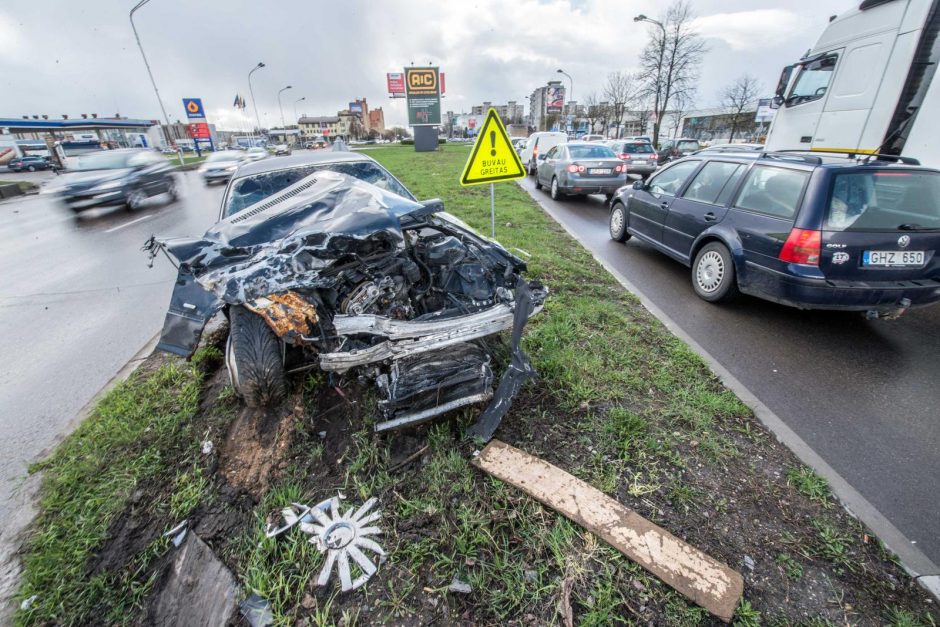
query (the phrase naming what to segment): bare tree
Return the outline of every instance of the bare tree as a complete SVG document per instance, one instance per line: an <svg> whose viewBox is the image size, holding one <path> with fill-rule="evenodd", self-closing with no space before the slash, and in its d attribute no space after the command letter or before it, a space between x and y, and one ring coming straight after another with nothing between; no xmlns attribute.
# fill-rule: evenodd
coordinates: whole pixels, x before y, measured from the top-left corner
<svg viewBox="0 0 940 627"><path fill-rule="evenodd" d="M609 73L603 90L603 94L610 104L610 118L617 126L617 136L619 139L624 115L629 104L635 100L636 90L634 79L631 75L618 71Z"/></svg>
<svg viewBox="0 0 940 627"><path fill-rule="evenodd" d="M588 134L593 134L595 129L595 125L601 116L601 112L599 100L596 92L592 92L585 98L585 108L586 114L585 116L589 124Z"/></svg>
<svg viewBox="0 0 940 627"><path fill-rule="evenodd" d="M679 0L670 6L661 22L639 17L636 21L647 21L651 23L649 42L641 54L640 62L643 85L640 93L653 102L654 119L653 144L658 146L660 130L664 116L669 109L682 94L690 94L697 84L699 66L706 49L705 43L693 27L694 14L685 0Z"/></svg>
<svg viewBox="0 0 940 627"><path fill-rule="evenodd" d="M679 130L683 126L683 116L692 108L697 90L693 88L686 91L680 92L675 99L673 109L674 114L673 139L677 138Z"/></svg>
<svg viewBox="0 0 940 627"><path fill-rule="evenodd" d="M727 109L731 115L731 127L729 143L733 141L736 132L738 128L747 124L751 114L744 115L744 111L758 98L763 87L756 78L745 73L724 89L721 95L722 106Z"/></svg>

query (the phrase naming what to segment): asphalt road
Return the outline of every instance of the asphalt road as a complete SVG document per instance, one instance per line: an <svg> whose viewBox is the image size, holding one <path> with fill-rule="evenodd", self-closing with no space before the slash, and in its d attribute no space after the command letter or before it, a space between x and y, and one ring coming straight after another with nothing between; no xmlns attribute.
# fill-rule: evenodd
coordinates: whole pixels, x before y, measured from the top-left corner
<svg viewBox="0 0 940 627"><path fill-rule="evenodd" d="M594 254L619 271L777 415L936 564L940 564L940 384L940 306L911 311L896 321L867 321L858 313L799 311L746 296L727 306L715 306L699 299L691 288L689 269L631 238L625 245L609 240L607 225L608 212L602 196L553 202L545 191L535 191L531 176L519 183L583 240Z"/></svg>
<svg viewBox="0 0 940 627"><path fill-rule="evenodd" d="M199 236L215 221L223 187L206 188L195 173L179 174L182 199L170 204L163 195L151 199L143 209L132 213L122 208L94 210L77 218L48 193L0 202L0 379L0 529L9 514L11 492L21 480L29 463L54 443L88 401L161 328L176 271L164 257L157 258L152 269L140 247L151 234ZM46 190L57 184L54 176L46 173L22 174L2 177L47 182Z"/></svg>

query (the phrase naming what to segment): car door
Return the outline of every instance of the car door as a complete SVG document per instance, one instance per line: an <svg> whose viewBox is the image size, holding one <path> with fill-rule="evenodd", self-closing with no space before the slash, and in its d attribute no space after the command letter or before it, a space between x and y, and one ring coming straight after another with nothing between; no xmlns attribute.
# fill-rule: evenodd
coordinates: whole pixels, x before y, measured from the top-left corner
<svg viewBox="0 0 940 627"><path fill-rule="evenodd" d="M542 184L548 186L554 174L554 168L557 161L558 154L562 147L556 146L546 152L544 157L538 161L537 170L537 177Z"/></svg>
<svg viewBox="0 0 940 627"><path fill-rule="evenodd" d="M663 243L684 258L689 258L693 243L701 233L724 218L727 211L727 203L745 168L743 164L731 162L715 161L708 161L694 176L681 195L674 200L669 208L663 233Z"/></svg>
<svg viewBox="0 0 940 627"><path fill-rule="evenodd" d="M649 178L645 185L635 190L628 200L629 224L630 231L656 242L661 242L664 224L670 206L688 178L702 164L699 159L679 162L664 169Z"/></svg>

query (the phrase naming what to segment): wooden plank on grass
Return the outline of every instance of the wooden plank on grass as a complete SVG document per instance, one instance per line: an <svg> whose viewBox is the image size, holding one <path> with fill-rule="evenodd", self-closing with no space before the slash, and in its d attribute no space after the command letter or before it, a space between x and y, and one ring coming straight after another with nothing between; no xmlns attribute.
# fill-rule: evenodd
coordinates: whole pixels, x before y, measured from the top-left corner
<svg viewBox="0 0 940 627"><path fill-rule="evenodd" d="M692 601L726 622L731 620L743 592L743 579L739 573L674 536L598 490L557 467L497 440L492 440L473 462L480 469L522 490L604 540Z"/></svg>

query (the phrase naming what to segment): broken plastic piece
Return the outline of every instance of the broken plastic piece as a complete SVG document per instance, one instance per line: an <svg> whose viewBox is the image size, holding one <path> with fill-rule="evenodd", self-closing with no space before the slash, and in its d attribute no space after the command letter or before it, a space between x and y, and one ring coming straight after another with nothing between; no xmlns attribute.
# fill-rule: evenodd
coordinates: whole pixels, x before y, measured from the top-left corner
<svg viewBox="0 0 940 627"><path fill-rule="evenodd" d="M298 503L292 503L290 507L284 508L280 511L279 515L269 516L269 521L266 526L265 533L266 537L270 538L275 537L283 533L301 521L308 522L312 520L309 516L311 509L309 506Z"/></svg>
<svg viewBox="0 0 940 627"><path fill-rule="evenodd" d="M175 547L179 547L185 539L188 529L188 520L184 520L170 530L163 534L164 537L169 537Z"/></svg>
<svg viewBox="0 0 940 627"><path fill-rule="evenodd" d="M239 605L239 610L251 627L266 627L274 623L274 618L268 601L258 595L253 593Z"/></svg>

